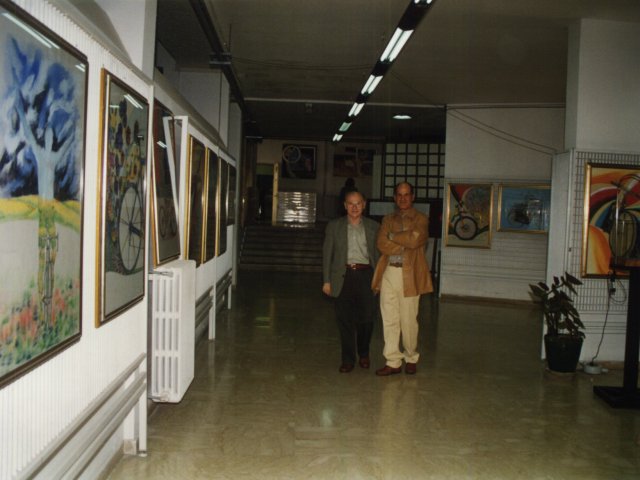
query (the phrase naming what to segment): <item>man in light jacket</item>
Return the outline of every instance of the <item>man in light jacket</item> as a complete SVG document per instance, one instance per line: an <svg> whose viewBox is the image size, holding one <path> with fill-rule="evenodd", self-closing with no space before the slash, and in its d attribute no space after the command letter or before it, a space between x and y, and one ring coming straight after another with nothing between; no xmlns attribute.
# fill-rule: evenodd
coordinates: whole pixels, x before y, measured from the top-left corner
<svg viewBox="0 0 640 480"><path fill-rule="evenodd" d="M372 283L373 291L380 291L380 306L382 317L385 346L383 352L387 364L375 372L379 376L388 376L402 372L402 361L405 360L405 374L416 374L419 355L417 350L418 328L417 319L420 295L434 291L432 281L425 255L425 248L428 238L428 217L414 208L413 203L415 198L412 185L406 182L397 184L394 193L394 198L397 208L395 212L385 216L377 237L377 247L382 255L377 265ZM399 350L402 339L403 351Z"/></svg>

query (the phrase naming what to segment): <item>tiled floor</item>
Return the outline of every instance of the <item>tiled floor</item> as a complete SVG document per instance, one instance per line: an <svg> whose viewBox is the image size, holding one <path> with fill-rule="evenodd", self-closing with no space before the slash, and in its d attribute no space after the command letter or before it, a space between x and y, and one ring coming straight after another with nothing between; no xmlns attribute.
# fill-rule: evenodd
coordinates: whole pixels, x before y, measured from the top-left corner
<svg viewBox="0 0 640 480"><path fill-rule="evenodd" d="M621 385L621 371L593 377L580 373L571 378L549 375L539 359L541 323L535 310L519 307L435 301L427 296L422 303L420 343L422 355L416 376L375 377L374 369L383 365L381 327L377 322L372 346L373 364L370 371L357 368L349 374L339 374L339 346L331 302L321 295L321 280L317 274L241 273L233 308L218 321L216 341L199 343L196 354L196 378L181 404L159 406L149 420L148 457L125 457L110 474L112 479L598 479L640 479L640 411L612 409L592 394L592 384Z"/></svg>

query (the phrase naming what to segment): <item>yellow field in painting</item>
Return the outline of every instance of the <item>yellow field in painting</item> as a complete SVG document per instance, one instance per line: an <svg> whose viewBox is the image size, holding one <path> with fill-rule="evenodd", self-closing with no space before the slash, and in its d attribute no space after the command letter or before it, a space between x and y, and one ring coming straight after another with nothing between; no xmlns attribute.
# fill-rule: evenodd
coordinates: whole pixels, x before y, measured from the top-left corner
<svg viewBox="0 0 640 480"><path fill-rule="evenodd" d="M0 222L11 220L37 220L39 213L39 203L43 201L37 195L30 195L7 199L0 199ZM81 208L80 202L76 200L72 200L61 202L56 200L52 200L54 207L56 223L62 224L80 232Z"/></svg>

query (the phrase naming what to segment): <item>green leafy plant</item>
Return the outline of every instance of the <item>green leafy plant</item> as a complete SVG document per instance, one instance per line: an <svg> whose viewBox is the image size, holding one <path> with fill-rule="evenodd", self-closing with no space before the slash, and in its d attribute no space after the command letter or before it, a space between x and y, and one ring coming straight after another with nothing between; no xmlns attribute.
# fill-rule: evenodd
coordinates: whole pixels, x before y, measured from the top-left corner
<svg viewBox="0 0 640 480"><path fill-rule="evenodd" d="M556 336L564 334L573 337L577 337L584 338L583 330L584 326L570 296L567 294L566 289L574 295L578 295L574 287L583 284L580 280L566 272L563 276L558 277L554 276L553 282L550 286L543 282L536 284L530 284L530 293L534 299L541 304L547 328L548 334Z"/></svg>

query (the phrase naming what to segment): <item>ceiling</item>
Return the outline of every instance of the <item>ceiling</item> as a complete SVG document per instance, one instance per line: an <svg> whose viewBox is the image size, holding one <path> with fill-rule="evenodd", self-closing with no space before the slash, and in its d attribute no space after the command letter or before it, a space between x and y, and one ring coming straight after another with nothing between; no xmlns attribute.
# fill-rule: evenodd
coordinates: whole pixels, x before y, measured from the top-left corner
<svg viewBox="0 0 640 480"><path fill-rule="evenodd" d="M179 70L209 69L212 34L231 55L232 90L245 110L246 131L266 138L330 140L344 119L395 29L409 1L402 0L158 0L157 40L175 58ZM563 104L565 99L568 25L580 18L640 22L640 0L435 0L406 46L345 136L344 141L370 140L375 141L430 140L444 137L446 106ZM401 121L391 119L394 113L409 113L413 119Z"/></svg>

